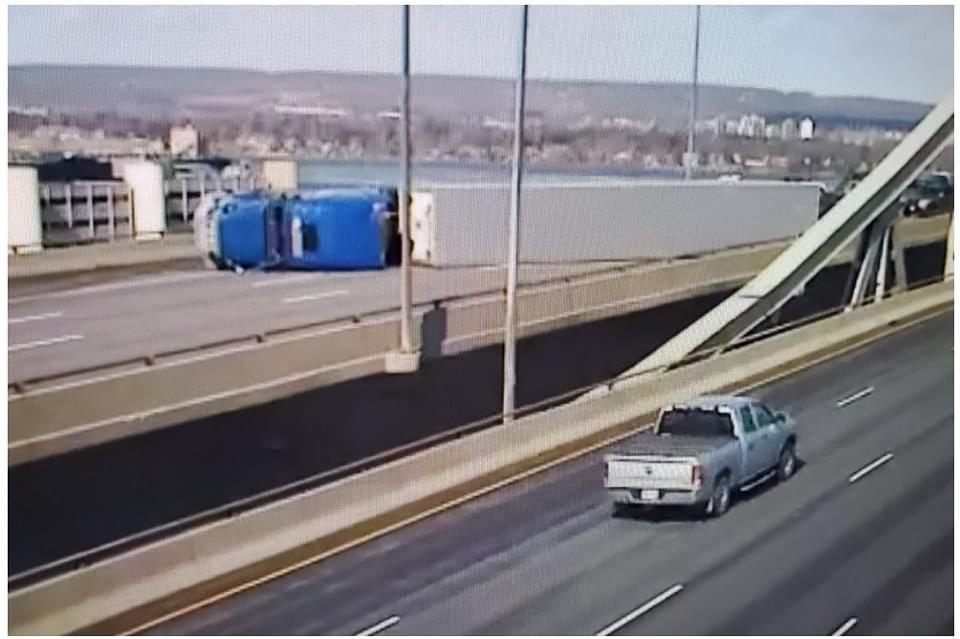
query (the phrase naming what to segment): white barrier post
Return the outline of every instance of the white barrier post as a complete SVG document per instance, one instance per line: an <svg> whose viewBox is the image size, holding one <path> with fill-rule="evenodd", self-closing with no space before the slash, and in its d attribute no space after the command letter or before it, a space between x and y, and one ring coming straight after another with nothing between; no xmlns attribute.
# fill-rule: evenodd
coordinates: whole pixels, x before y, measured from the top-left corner
<svg viewBox="0 0 960 639"><path fill-rule="evenodd" d="M152 240L159 239L165 231L166 219L163 174L161 166L150 161L141 161L128 164L124 167L124 179L131 188L132 194L132 220L135 239L140 240Z"/></svg>
<svg viewBox="0 0 960 639"><path fill-rule="evenodd" d="M23 253L39 252L42 248L42 227L40 205L40 193L37 169L31 166L8 166L8 252Z"/></svg>

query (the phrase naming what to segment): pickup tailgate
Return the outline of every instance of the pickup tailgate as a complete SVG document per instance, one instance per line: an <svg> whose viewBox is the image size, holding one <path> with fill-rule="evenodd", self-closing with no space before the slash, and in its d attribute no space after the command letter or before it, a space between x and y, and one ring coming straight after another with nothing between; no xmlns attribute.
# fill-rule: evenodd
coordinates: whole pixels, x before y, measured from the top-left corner
<svg viewBox="0 0 960 639"><path fill-rule="evenodd" d="M697 465L697 457L668 457L652 455L607 455L606 460L606 473L605 484L607 488L671 490L694 490L693 468Z"/></svg>

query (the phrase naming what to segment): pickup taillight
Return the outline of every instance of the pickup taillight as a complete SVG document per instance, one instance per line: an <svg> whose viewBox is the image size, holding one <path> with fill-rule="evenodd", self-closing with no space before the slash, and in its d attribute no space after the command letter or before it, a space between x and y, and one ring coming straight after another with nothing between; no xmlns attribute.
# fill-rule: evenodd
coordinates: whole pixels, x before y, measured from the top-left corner
<svg viewBox="0 0 960 639"><path fill-rule="evenodd" d="M698 489L702 486L703 478L703 471L701 465L693 465L691 471L691 479L694 489Z"/></svg>

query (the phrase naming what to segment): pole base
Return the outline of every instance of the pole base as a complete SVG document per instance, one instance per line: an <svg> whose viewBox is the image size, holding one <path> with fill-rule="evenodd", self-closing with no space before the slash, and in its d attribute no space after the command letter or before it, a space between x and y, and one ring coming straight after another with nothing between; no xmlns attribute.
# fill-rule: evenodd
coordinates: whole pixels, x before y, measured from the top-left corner
<svg viewBox="0 0 960 639"><path fill-rule="evenodd" d="M8 247L8 255L28 255L40 253L42 250L42 244L32 244L30 245L23 245L12 247Z"/></svg>
<svg viewBox="0 0 960 639"><path fill-rule="evenodd" d="M410 352L396 351L392 351L385 354L385 369L387 373L394 374L408 374L416 372L419 368L420 355L419 351Z"/></svg>

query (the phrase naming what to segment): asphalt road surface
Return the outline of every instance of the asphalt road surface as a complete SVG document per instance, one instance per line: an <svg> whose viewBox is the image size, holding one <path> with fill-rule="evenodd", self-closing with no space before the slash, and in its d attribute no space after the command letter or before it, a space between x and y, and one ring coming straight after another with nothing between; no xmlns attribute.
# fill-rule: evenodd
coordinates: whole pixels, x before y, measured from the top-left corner
<svg viewBox="0 0 960 639"><path fill-rule="evenodd" d="M495 345L427 362L415 376L376 375L324 387L279 400L170 427L14 467L8 472L9 560L12 574L133 534L290 483L497 414L501 403L502 347ZM613 377L631 366L719 302L725 295L720 293L522 339L518 343L517 406L522 407ZM782 322L839 305L849 268L837 267L822 272L807 287L805 294L784 307ZM943 242L939 248L918 250L908 257L911 278L922 278L942 270Z"/></svg>
<svg viewBox="0 0 960 639"><path fill-rule="evenodd" d="M56 282L12 284L8 304L8 364L11 380L26 380L177 349L194 347L222 340L248 337L261 332L350 317L354 315L399 308L399 270L393 269L371 272L259 272L235 273L183 268L119 280L109 277L94 283L82 278L64 278L67 288L56 286ZM501 267L484 267L437 269L415 268L414 303L424 303L452 296L475 295L503 288L505 274ZM520 274L521 285L555 278L601 270L625 263L601 262L563 265L523 265Z"/></svg>
<svg viewBox="0 0 960 639"><path fill-rule="evenodd" d="M754 392L772 405L790 410L798 422L801 469L788 483L761 488L741 497L722 519L704 521L678 513L615 518L602 486L601 453L590 455L152 629L159 634L354 634L373 627L382 634L687 634L829 634L841 629L848 634L953 634L953 315L952 311Z"/></svg>
<svg viewBox="0 0 960 639"><path fill-rule="evenodd" d="M395 269L373 272L248 272L240 274L182 267L165 272L143 273L121 280L117 271L10 282L8 305L8 366L10 381L23 381L221 341L246 338L259 333L399 308L399 271ZM502 290L506 275L500 266L437 269L417 267L414 273L414 303L424 303L455 296L473 296ZM519 277L522 285L630 264L628 261L548 265L522 265Z"/></svg>

